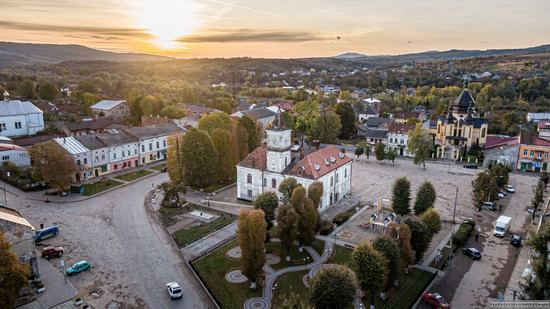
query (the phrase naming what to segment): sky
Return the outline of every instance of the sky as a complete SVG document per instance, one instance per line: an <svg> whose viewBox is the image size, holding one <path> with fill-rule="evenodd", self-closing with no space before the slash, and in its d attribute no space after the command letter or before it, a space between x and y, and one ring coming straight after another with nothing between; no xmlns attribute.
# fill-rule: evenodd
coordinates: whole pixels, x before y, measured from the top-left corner
<svg viewBox="0 0 550 309"><path fill-rule="evenodd" d="M288 58L330 56L348 52L355 52L371 55L391 55L432 50L522 48L550 43L550 0L544 0L338 0L102 0L0 0L0 41L64 44L79 44L98 49L117 52L141 52L185 58L206 57L242 57Z"/></svg>

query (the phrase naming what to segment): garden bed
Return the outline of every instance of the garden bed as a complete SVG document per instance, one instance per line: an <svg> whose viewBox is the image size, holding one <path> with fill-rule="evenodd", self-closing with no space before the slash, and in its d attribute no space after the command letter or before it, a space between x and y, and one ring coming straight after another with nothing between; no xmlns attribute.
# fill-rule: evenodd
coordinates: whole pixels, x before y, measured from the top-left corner
<svg viewBox="0 0 550 309"><path fill-rule="evenodd" d="M85 196L89 196L94 195L99 193L116 187L122 184L122 182L117 181L110 179L108 179L104 181L98 181L94 183L85 184L83 187L82 195Z"/></svg>

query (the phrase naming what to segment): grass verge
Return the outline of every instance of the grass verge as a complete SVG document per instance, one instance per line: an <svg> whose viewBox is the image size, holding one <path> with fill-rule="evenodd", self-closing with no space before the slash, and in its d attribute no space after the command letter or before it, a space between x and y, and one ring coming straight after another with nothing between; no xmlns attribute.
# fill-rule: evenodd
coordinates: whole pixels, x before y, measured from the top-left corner
<svg viewBox="0 0 550 309"><path fill-rule="evenodd" d="M177 231L173 234L174 239L180 248L192 242L201 238L215 230L220 228L234 221L233 219L227 216L220 216L220 217L210 222L201 222L200 225L181 229Z"/></svg>
<svg viewBox="0 0 550 309"><path fill-rule="evenodd" d="M309 271L299 271L297 272L289 273L279 277L275 283L273 296L272 301L272 308L279 308L282 304L291 294L295 294L300 299L309 299L309 290L303 283L303 278Z"/></svg>
<svg viewBox="0 0 550 309"><path fill-rule="evenodd" d="M91 196L118 186L122 184L121 182L110 179L108 179L104 181L100 181L93 183L85 184L84 186L82 195L85 196Z"/></svg>
<svg viewBox="0 0 550 309"><path fill-rule="evenodd" d="M143 177L151 174L152 172L148 170L138 170L138 171L127 173L117 176L115 178L126 181L132 181Z"/></svg>

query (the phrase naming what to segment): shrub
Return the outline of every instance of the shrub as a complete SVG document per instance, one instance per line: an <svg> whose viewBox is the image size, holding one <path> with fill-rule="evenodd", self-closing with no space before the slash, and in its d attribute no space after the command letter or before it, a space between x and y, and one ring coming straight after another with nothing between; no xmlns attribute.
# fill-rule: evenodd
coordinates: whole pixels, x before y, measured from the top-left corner
<svg viewBox="0 0 550 309"><path fill-rule="evenodd" d="M339 226L340 225L347 221L355 212L355 211L353 208L339 214L333 219L333 223Z"/></svg>
<svg viewBox="0 0 550 309"><path fill-rule="evenodd" d="M330 234L334 230L334 226L333 225L330 221L324 220L321 223L321 225L319 233L324 236L326 236Z"/></svg>
<svg viewBox="0 0 550 309"><path fill-rule="evenodd" d="M455 234L453 238L453 245L457 248L463 246L469 238L475 226L475 221L471 220L468 220L463 222L460 226L458 230Z"/></svg>

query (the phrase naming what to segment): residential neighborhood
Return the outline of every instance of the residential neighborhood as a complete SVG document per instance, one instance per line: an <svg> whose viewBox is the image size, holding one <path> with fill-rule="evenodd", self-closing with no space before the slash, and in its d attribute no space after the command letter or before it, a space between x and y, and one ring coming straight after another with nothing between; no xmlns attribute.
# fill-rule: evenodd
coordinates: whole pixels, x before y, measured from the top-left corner
<svg viewBox="0 0 550 309"><path fill-rule="evenodd" d="M541 0L506 2L490 0L475 3L439 1L302 2L232 1L88 1L37 0L32 3L10 1L2 6L0 54L0 301L0 309L128 309L132 308L247 309L303 309L550 308L550 47L548 37L550 4Z"/></svg>

